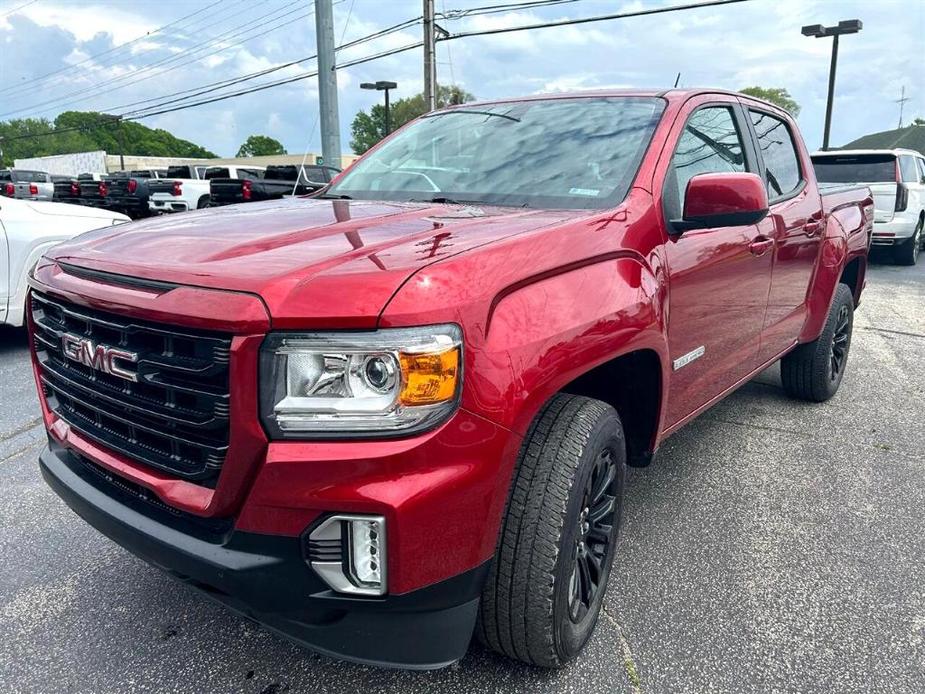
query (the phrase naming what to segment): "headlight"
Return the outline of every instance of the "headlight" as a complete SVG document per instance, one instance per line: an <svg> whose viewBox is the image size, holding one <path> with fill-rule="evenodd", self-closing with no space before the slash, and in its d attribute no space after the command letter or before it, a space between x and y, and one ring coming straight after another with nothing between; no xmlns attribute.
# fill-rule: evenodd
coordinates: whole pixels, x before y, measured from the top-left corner
<svg viewBox="0 0 925 694"><path fill-rule="evenodd" d="M462 360L462 333L457 325L438 325L418 328L385 329L366 333L272 333L264 343L261 355L261 414L269 432L276 438L316 438L346 436L383 436L413 433L435 426L456 408L460 395Z"/></svg>

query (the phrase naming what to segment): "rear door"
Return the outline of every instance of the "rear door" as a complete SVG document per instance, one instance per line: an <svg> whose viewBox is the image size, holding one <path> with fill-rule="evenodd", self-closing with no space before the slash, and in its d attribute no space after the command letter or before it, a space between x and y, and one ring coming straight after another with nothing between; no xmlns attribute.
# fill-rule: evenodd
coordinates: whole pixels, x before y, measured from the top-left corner
<svg viewBox="0 0 925 694"><path fill-rule="evenodd" d="M805 169L808 158L801 141L786 120L769 111L749 105L748 113L762 174L768 191L769 215L757 225L762 234L774 240L774 255L769 294L758 361L764 364L792 346L806 318L806 299L822 243L824 223L820 196L814 186L810 186Z"/></svg>
<svg viewBox="0 0 925 694"><path fill-rule="evenodd" d="M669 234L665 247L669 276L668 338L672 370L668 407L668 424L674 425L741 381L756 368L759 343L767 302L773 254L756 225L749 225L675 232L669 220L681 218L687 183L695 174L717 172L759 172L744 110L732 96L707 95L689 100L679 114L668 141L675 144L661 184L663 212Z"/></svg>

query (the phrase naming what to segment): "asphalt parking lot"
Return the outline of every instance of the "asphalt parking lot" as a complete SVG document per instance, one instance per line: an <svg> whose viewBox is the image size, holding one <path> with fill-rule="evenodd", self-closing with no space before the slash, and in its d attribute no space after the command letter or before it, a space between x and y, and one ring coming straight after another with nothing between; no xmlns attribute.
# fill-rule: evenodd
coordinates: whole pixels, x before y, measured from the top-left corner
<svg viewBox="0 0 925 694"><path fill-rule="evenodd" d="M23 331L0 329L0 688L5 692L515 692L925 692L925 264L910 269L875 263L856 321L848 372L836 398L823 406L793 402L784 396L774 367L670 439L651 468L629 472L623 535L602 618L585 655L565 670L547 673L513 663L475 646L457 666L428 674L387 671L335 662L304 651L213 604L122 550L78 519L41 481L35 461L44 440Z"/></svg>

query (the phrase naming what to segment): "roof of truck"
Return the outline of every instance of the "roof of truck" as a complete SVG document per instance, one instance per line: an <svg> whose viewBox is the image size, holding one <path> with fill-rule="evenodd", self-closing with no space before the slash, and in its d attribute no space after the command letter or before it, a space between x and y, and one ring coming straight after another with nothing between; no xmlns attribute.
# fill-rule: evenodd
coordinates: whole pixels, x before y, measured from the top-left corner
<svg viewBox="0 0 925 694"><path fill-rule="evenodd" d="M777 105L759 98L733 91L714 88L675 88L671 89L639 88L607 88L605 89L542 93L514 97L483 100L448 106L449 109L510 102L573 98L604 97L654 97L663 98L671 102L685 101L691 97L706 94L719 94L733 96L760 104L784 114L788 113Z"/></svg>

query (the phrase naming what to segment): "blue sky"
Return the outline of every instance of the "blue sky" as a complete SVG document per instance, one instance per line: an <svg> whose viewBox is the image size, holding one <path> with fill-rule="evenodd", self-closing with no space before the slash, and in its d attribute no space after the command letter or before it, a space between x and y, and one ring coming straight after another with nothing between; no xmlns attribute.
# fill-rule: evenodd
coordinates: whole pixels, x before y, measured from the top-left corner
<svg viewBox="0 0 925 694"><path fill-rule="evenodd" d="M438 44L438 81L458 84L481 98L614 86L670 87L680 70L682 86L711 86L736 89L751 85L787 88L803 108L798 120L810 148L821 145L831 40L801 37L800 26L859 17L865 30L841 41L832 141L836 146L868 133L897 127L900 89L906 87L905 122L925 114L925 0L752 0L743 3L646 17L457 40ZM155 2L0 0L0 91L0 121L19 116L54 116L63 109L127 111L123 106L264 69L315 53L314 20L311 0L159 0ZM160 127L229 156L250 133L277 137L291 153L320 149L316 79L312 78L250 95L143 120L150 127ZM395 99L422 89L422 55L419 49L337 71L344 152L348 151L349 125L355 113L377 102L377 94L359 89L360 82L387 78L400 83ZM452 32L679 4L685 0L577 0L561 5L441 21ZM420 15L420 0L335 0L335 41L340 44ZM419 41L419 25L337 54L341 62ZM496 4L501 0L436 0L438 13ZM303 74L315 68L312 60L235 87ZM35 82L35 77L63 69L55 78Z"/></svg>

